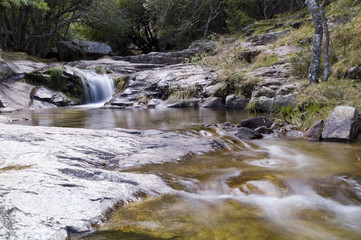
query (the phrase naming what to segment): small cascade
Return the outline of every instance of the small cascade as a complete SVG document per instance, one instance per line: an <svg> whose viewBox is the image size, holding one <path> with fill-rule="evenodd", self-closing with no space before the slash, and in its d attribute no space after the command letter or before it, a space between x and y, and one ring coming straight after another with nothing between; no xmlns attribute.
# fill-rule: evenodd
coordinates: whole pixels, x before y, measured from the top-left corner
<svg viewBox="0 0 361 240"><path fill-rule="evenodd" d="M111 99L114 92L114 80L105 75L101 75L94 72L82 70L75 68L70 69L77 75L81 77L83 84L86 104L97 103L103 103L108 101Z"/></svg>

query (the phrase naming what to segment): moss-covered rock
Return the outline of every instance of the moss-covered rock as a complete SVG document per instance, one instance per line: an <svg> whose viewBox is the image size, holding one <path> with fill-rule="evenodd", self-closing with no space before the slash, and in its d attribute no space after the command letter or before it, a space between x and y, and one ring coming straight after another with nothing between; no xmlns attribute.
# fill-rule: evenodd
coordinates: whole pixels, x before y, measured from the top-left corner
<svg viewBox="0 0 361 240"><path fill-rule="evenodd" d="M44 71L37 71L25 74L25 81L29 83L33 84L37 86L44 86L54 91L64 93L67 97L80 103L85 103L85 95L83 90L84 86L81 77L75 75L67 72L64 67L54 67Z"/></svg>

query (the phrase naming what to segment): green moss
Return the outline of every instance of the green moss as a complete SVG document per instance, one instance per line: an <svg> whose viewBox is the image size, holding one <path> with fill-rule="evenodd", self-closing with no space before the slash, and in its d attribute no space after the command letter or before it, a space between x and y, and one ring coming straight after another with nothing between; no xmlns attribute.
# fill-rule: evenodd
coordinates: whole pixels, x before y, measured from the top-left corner
<svg viewBox="0 0 361 240"><path fill-rule="evenodd" d="M96 73L99 74L105 74L106 72L106 71L103 66L96 66L95 69Z"/></svg>

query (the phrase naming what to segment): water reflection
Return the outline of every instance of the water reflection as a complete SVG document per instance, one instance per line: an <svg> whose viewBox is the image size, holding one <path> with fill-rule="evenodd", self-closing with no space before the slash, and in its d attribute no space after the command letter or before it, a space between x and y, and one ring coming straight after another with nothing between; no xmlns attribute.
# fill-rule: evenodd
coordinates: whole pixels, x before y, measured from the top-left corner
<svg viewBox="0 0 361 240"><path fill-rule="evenodd" d="M116 110L93 108L78 107L76 108L61 108L15 113L11 115L14 118L29 118L29 121L20 122L20 124L42 126L71 127L97 129L126 128L131 129L162 129L166 130L173 129L182 129L191 125L196 125L218 123L222 123L227 121L237 123L246 118L254 115L243 111L230 110L194 109L150 109L128 110Z"/></svg>

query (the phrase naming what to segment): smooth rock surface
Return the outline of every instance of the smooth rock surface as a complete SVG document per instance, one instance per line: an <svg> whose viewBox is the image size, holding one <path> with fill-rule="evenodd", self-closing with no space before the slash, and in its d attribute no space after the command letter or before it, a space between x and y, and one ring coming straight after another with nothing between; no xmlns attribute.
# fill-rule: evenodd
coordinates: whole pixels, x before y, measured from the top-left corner
<svg viewBox="0 0 361 240"><path fill-rule="evenodd" d="M322 133L322 139L330 141L350 141L354 140L357 136L360 129L360 116L356 109L352 107L346 106L337 106L331 114L328 119L325 127Z"/></svg>
<svg viewBox="0 0 361 240"><path fill-rule="evenodd" d="M198 153L212 151L212 141L205 139L192 137L172 132L159 131L155 130L143 131L117 129L105 131L98 130L34 127L0 124L0 239L16 240L21 239L34 239L65 240L70 232L80 232L92 230L91 223L99 223L104 213L118 204L125 202L139 200L136 196L140 193L154 195L170 192L171 190L158 176L115 171L112 169L126 169L144 164L175 161L190 153Z"/></svg>

